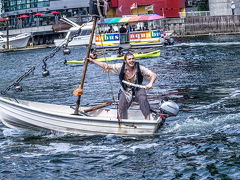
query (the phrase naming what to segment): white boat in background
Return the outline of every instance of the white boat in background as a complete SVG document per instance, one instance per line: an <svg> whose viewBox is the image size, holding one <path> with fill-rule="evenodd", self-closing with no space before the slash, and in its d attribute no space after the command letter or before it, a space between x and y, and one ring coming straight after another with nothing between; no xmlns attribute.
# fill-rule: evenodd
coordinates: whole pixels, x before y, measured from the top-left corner
<svg viewBox="0 0 240 180"><path fill-rule="evenodd" d="M9 37L9 45L11 49L18 48L23 48L27 46L30 38L31 36L32 35L28 33L24 33L13 37ZM0 32L1 33L0 36L0 50L7 49L7 37L3 37L2 35L4 35Z"/></svg>
<svg viewBox="0 0 240 180"><path fill-rule="evenodd" d="M10 128L21 129L25 129L43 131L53 131L76 134L85 135L111 134L120 135L134 136L141 135L153 135L157 133L159 129L164 123L165 119L162 118L162 116L151 115L151 120L145 120L140 110L128 110L129 119L124 119L118 120L117 115L117 110L104 108L105 109L89 108L93 110L89 111L85 108L81 107L80 115L73 115L74 109L69 106L49 104L29 101L12 99L8 98L0 97L0 118L3 124ZM174 107L166 102L165 108ZM176 107L177 111L178 113L178 107Z"/></svg>
<svg viewBox="0 0 240 180"><path fill-rule="evenodd" d="M161 46L166 45L172 45L175 41L169 36L173 32L165 32L164 25L164 17L156 14L146 14L144 15L131 15L123 17L105 18L103 21L99 21L97 26L96 40L95 45L96 43L96 48L116 48L121 47L126 48L124 47L131 48L149 48Z"/></svg>
<svg viewBox="0 0 240 180"><path fill-rule="evenodd" d="M75 35L78 30L81 29L80 35L76 37L74 37L72 41L68 43L68 46L85 46L89 44L89 42L91 34L93 22L89 22L84 24L81 26L70 20L64 17L60 20L62 21L66 23L67 23L72 26L68 31L67 34L64 39L55 39L54 42L55 46L60 46L65 43L66 43L68 39L69 39L74 35ZM93 42L95 42L94 40Z"/></svg>

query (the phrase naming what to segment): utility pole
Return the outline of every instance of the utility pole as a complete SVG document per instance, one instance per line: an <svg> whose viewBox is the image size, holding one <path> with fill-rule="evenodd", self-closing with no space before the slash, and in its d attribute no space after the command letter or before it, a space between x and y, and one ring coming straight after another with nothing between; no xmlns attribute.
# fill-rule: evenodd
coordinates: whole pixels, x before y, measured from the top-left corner
<svg viewBox="0 0 240 180"><path fill-rule="evenodd" d="M6 25L7 39L7 49L9 49L9 17L7 17L6 20Z"/></svg>

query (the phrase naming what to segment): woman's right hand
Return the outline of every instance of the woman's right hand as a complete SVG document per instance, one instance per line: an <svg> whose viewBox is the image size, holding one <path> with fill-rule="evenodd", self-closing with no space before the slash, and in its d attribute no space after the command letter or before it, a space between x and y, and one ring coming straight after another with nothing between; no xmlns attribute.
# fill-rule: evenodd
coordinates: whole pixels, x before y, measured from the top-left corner
<svg viewBox="0 0 240 180"><path fill-rule="evenodd" d="M89 57L90 58L86 58L85 61L88 60L88 62L92 64L93 62L94 64L94 60L93 59Z"/></svg>

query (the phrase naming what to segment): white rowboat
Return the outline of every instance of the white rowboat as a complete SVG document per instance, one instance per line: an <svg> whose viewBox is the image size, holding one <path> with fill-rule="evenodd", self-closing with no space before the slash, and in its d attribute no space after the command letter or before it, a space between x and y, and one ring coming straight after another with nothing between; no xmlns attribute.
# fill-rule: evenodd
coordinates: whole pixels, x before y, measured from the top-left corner
<svg viewBox="0 0 240 180"><path fill-rule="evenodd" d="M2 123L8 127L18 129L28 129L32 130L43 131L47 130L67 133L71 133L83 135L113 134L118 135L136 136L137 135L152 135L156 134L161 126L163 125L164 121L160 118L154 119L152 115L150 120L145 120L140 110L128 110L129 119L121 119L119 124L117 117L117 109L109 109L107 108L95 110L87 113L88 116L84 115L73 115L74 109L69 106L48 104L23 100L18 100L2 97L0 97L0 116ZM82 111L87 108L81 108L81 112Z"/></svg>

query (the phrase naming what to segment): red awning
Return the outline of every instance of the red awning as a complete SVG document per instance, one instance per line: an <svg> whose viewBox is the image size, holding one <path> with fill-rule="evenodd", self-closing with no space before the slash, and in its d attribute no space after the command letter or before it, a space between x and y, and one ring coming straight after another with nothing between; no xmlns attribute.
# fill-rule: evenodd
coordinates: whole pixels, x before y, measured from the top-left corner
<svg viewBox="0 0 240 180"><path fill-rule="evenodd" d="M148 19L149 20L154 20L163 19L164 17L165 16L160 16L155 14L155 15L150 16Z"/></svg>
<svg viewBox="0 0 240 180"><path fill-rule="evenodd" d="M6 18L2 18L1 20L0 18L0 22L2 22L6 21Z"/></svg>
<svg viewBox="0 0 240 180"><path fill-rule="evenodd" d="M61 14L58 12L54 11L49 14Z"/></svg>
<svg viewBox="0 0 240 180"><path fill-rule="evenodd" d="M25 15L21 15L20 17L17 18L25 18L30 16L23 14Z"/></svg>
<svg viewBox="0 0 240 180"><path fill-rule="evenodd" d="M44 14L40 13L36 13L36 14L33 15L35 16L42 16Z"/></svg>

